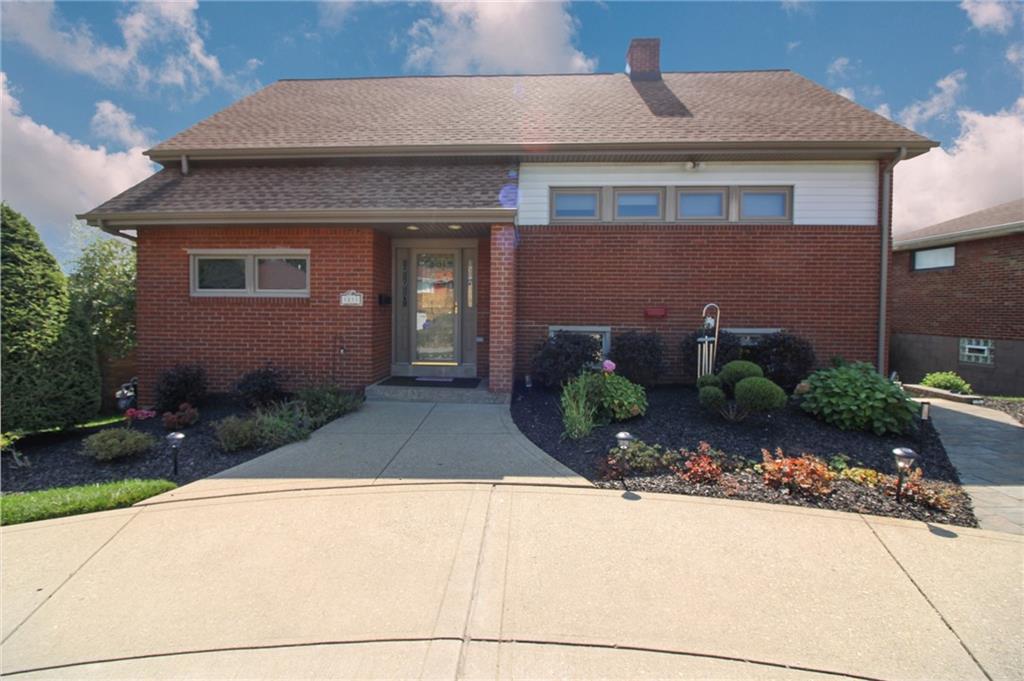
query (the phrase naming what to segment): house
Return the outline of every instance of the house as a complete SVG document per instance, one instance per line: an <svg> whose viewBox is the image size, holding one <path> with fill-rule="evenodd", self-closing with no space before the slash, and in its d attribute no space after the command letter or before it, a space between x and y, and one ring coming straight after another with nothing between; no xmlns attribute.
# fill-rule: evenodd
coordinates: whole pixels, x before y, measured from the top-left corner
<svg viewBox="0 0 1024 681"><path fill-rule="evenodd" d="M898 161L924 153L936 144L790 71L661 72L658 39L634 39L627 50L627 74L406 77L278 81L147 151L164 169L81 217L104 230L136 239L138 258L138 359L143 400L161 370L180 362L202 363L214 389L229 389L243 372L270 363L285 369L294 385L326 381L356 387L394 376L488 378L490 390L505 394L528 368L532 351L554 328L578 329L608 337L629 329L656 330L665 337L672 381L691 376L679 360L679 339L699 325L704 303L721 304L723 326L754 333L783 328L808 338L824 360L834 355L884 364L892 168Z"/></svg>
<svg viewBox="0 0 1024 681"><path fill-rule="evenodd" d="M906 382L917 382L929 371L955 371L971 384L976 392L992 395L1024 395L1024 199L1018 199L904 234L895 239L892 279L891 338L892 366Z"/></svg>

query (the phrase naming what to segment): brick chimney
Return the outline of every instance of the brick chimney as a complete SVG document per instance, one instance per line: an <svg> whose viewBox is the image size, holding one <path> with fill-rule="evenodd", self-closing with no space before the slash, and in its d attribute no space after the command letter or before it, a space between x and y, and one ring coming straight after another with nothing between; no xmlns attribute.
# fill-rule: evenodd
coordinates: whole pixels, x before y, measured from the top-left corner
<svg viewBox="0 0 1024 681"><path fill-rule="evenodd" d="M661 80L660 61L660 38L633 38L629 46L626 57L626 70L632 80L643 80L650 81Z"/></svg>

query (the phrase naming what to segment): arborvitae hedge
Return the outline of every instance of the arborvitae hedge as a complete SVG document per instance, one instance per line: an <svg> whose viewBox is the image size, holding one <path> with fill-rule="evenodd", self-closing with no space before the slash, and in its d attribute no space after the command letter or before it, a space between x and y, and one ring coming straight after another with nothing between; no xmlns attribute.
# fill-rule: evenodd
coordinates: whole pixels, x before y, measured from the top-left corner
<svg viewBox="0 0 1024 681"><path fill-rule="evenodd" d="M97 414L100 402L100 379L93 343L80 311L72 311L66 280L56 260L48 251L30 221L3 203L0 242L1 309L0 350L2 365L2 396L0 428L3 432L32 431L55 426L63 427L88 420Z"/></svg>

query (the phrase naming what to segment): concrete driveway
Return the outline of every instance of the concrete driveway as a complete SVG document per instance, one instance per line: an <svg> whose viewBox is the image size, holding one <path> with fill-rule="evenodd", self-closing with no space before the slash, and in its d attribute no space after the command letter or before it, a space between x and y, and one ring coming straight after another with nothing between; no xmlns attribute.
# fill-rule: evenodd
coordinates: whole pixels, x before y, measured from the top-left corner
<svg viewBox="0 0 1024 681"><path fill-rule="evenodd" d="M1021 679L1022 663L1024 541L1012 535L793 507L596 489L518 446L502 423L455 409L401 416L371 404L360 418L343 419L315 436L307 448L279 450L227 474L134 508L3 528L2 674L17 678L619 678L811 679L843 677L885 679ZM490 455L453 477L443 451ZM310 463L306 470L286 465L288 457ZM359 453L379 447L377 457ZM354 461L342 466L342 451Z"/></svg>

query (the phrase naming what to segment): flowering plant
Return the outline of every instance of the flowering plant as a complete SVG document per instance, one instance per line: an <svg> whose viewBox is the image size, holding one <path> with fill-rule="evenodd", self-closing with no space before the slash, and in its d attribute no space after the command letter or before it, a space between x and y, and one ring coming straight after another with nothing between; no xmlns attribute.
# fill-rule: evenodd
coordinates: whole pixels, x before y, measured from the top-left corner
<svg viewBox="0 0 1024 681"><path fill-rule="evenodd" d="M156 416L156 411L143 409L129 408L124 413L124 417L129 420L145 420Z"/></svg>
<svg viewBox="0 0 1024 681"><path fill-rule="evenodd" d="M605 373L613 373L616 369L616 364L611 360L607 359L602 362L602 368Z"/></svg>

